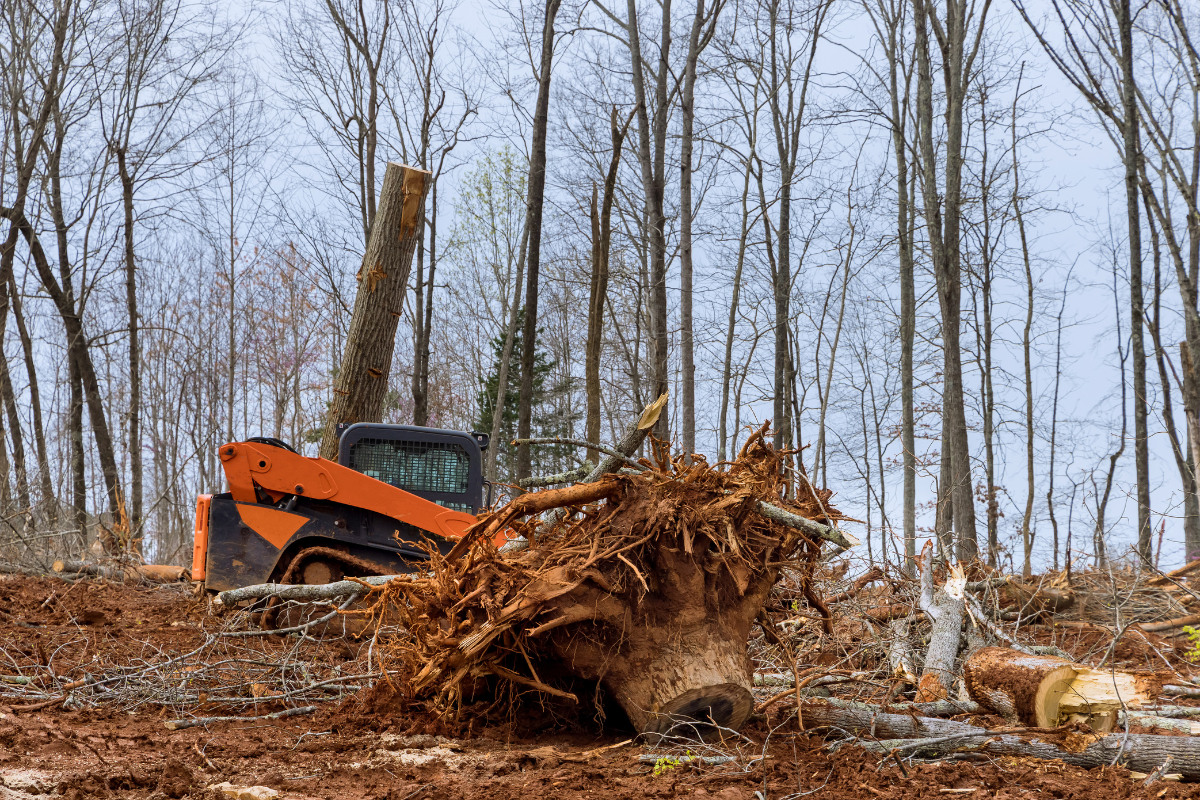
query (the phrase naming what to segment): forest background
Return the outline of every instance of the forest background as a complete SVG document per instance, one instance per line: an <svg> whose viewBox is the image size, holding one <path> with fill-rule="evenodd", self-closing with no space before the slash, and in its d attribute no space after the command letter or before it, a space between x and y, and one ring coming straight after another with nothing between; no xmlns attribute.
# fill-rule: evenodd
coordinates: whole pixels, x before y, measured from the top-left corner
<svg viewBox="0 0 1200 800"><path fill-rule="evenodd" d="M150 561L183 563L189 554L196 493L224 490L217 445L262 434L316 455L387 160L430 170L423 231L402 316L384 421L493 432L496 481L573 468L586 452L569 446L519 453L506 444L517 432L605 441L662 389L671 399L657 433L714 461L732 457L753 427L772 419L776 446L799 448L812 481L835 489L839 508L860 519L863 557L896 565L932 536L944 550L1022 571L1144 560L1170 568L1200 549L1194 466L1200 447L1200 392L1190 370L1200 355L1195 283L1200 262L1200 64L1196 13L1182 0L998 0L696 0L691 3L577 0L291 0L227 3L198 0L0 0L3 159L0 163L0 395L0 556L16 559L131 541Z"/></svg>

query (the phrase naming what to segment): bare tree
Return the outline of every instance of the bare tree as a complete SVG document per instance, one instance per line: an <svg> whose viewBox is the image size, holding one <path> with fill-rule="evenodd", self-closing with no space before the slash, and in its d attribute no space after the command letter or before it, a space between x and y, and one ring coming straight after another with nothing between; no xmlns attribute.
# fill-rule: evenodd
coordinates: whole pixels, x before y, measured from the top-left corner
<svg viewBox="0 0 1200 800"><path fill-rule="evenodd" d="M525 313L522 347L520 398L518 421L518 438L528 439L531 431L534 377L538 320L538 295L544 197L545 193L547 138L552 63L555 43L555 21L561 0L546 0L542 22L541 53L537 73L538 90L533 123L528 188L528 252L526 269ZM517 478L529 477L531 470L530 445L524 444L517 449Z"/></svg>
<svg viewBox="0 0 1200 800"><path fill-rule="evenodd" d="M960 336L961 318L961 282L962 170L964 158L963 111L991 0L985 0L976 18L976 7L967 0L947 0L945 18L941 20L925 0L913 0L918 87L916 110L926 232L942 315L944 449L942 455L945 466L940 491L952 499L958 558L967 562L978 555L973 487L965 408ZM931 28L940 52L945 102L944 184L938 180L939 153L933 142L933 66L929 38Z"/></svg>
<svg viewBox="0 0 1200 800"><path fill-rule="evenodd" d="M591 209L592 249L585 362L586 417L585 430L587 441L596 444L600 443L601 425L600 361L603 336L603 319L608 297L612 225L611 218L622 147L632 116L620 127L618 123L617 110L613 107L610 120L610 134L612 151L608 168L603 178L603 198L598 209L596 188L593 183ZM600 458L599 451L589 449L587 459L598 465Z"/></svg>
<svg viewBox="0 0 1200 800"><path fill-rule="evenodd" d="M693 220L694 216L692 183L695 110L695 91L698 59L715 34L718 18L726 0L714 0L707 12L704 0L696 0L696 7L688 40L680 103L682 122L680 165L680 290L681 418L681 446L684 453L689 456L696 451L695 432L695 374L693 296Z"/></svg>
<svg viewBox="0 0 1200 800"><path fill-rule="evenodd" d="M1150 488L1144 334L1145 318L1143 288L1140 207L1141 162L1139 90L1135 77L1134 26L1130 0L1107 0L1095 4L1076 0L1052 0L1055 17L1066 41L1060 48L1051 43L1046 32L1048 26L1035 23L1024 5L1018 0L1014 3L1057 69L1089 103L1121 154L1124 173L1130 291L1130 354L1133 364L1134 442L1138 509L1137 548L1143 563L1151 563ZM1200 326L1193 347L1200 354ZM1185 282L1180 285L1187 306Z"/></svg>

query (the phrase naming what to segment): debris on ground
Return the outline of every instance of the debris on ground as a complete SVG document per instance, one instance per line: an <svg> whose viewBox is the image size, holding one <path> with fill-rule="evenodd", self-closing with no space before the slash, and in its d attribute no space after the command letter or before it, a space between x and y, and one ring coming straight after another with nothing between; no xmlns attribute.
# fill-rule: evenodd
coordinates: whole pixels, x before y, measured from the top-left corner
<svg viewBox="0 0 1200 800"><path fill-rule="evenodd" d="M828 491L809 485L795 454L773 451L762 430L729 465L668 456L662 446L591 482L537 491L480 518L473 545L434 560L427 574L274 591L283 621L274 631L259 627L262 593L220 605L178 583L157 583L84 567L51 578L15 569L0 577L0 792L4 800L39 797L239 797L404 799L471 798L720 796L726 798L946 796L1186 797L1200 778L1200 698L1192 620L1200 610L1198 563L1167 574L1129 565L1017 578L977 564L948 564L931 545L913 566L871 563L831 542L843 521ZM524 543L497 551L490 532L503 526Z"/></svg>

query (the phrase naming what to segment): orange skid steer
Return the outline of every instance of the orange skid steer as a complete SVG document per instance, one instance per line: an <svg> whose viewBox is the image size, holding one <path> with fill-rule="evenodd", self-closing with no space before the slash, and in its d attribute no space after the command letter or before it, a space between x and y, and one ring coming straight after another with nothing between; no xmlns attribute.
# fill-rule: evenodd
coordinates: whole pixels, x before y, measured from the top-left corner
<svg viewBox="0 0 1200 800"><path fill-rule="evenodd" d="M338 462L302 456L278 439L256 438L220 446L219 455L228 483L228 493L198 496L191 577L210 591L219 591L266 582L324 584L351 576L385 575L414 571L429 557L428 542L445 554L476 520L475 514L487 504L490 487L483 479L482 455L489 442L486 434L397 425L361 423L340 427Z"/></svg>

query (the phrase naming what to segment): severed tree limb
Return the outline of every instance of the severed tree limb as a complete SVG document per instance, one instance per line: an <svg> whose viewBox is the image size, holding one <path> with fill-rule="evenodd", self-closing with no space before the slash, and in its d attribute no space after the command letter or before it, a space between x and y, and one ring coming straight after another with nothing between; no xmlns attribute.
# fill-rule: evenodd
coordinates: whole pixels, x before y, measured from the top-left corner
<svg viewBox="0 0 1200 800"><path fill-rule="evenodd" d="M359 598L360 594L353 594L340 606L324 616L299 625L281 629L271 629L240 631L220 632L220 636L228 638L240 638L271 635L278 636L294 633L303 633L318 625L332 620Z"/></svg>
<svg viewBox="0 0 1200 800"><path fill-rule="evenodd" d="M245 717L239 716L219 716L188 719L168 720L163 723L168 730L174 731L193 727L206 726L213 723L226 722L239 722L263 720L276 720L294 716L310 714L318 710L318 706L305 706L258 716Z"/></svg>
<svg viewBox="0 0 1200 800"><path fill-rule="evenodd" d="M961 722L885 712L876 706L846 701L827 700L806 702L803 706L804 719L809 727L826 726L850 733L871 733L881 738L902 741L858 742L866 749L886 754L912 740L931 740L921 743L921 749L947 753L967 747L994 755L1013 755L1049 759L1060 759L1069 764L1085 767L1093 767L1111 764L1118 759L1131 770L1150 772L1169 756L1173 757L1176 772L1191 778L1200 777L1200 737L1115 733L1099 738L1080 752L1073 752L1052 742L1057 732L1050 730L1030 741L1009 731L988 729ZM977 744L971 743L973 739L985 740Z"/></svg>
<svg viewBox="0 0 1200 800"><path fill-rule="evenodd" d="M646 407L638 421L629 427L616 445L611 448L590 443L583 443L579 445L606 452L606 457L579 483L586 484L595 482L605 475L616 472L627 464L631 464L640 470L646 470L645 466L630 458L640 447L658 419L669 397L665 392ZM545 533L565 515L564 509L557 509L550 514L538 529L538 533ZM506 552L521 551L529 545L522 537L511 541L501 549Z"/></svg>
<svg viewBox="0 0 1200 800"><path fill-rule="evenodd" d="M249 586L225 591L218 594L214 601L216 605L230 607L244 600L272 597L277 597L282 600L315 600L330 599L362 592L364 583L373 587L381 586L393 580L412 580L412 575L392 575L388 576L374 576L320 585L295 585L270 583Z"/></svg>
<svg viewBox="0 0 1200 800"><path fill-rule="evenodd" d="M559 437L515 440L513 444L571 444L582 447L590 447L606 453L606 457L579 483L584 484L592 483L627 464L644 471L646 466L630 457L641 445L660 414L668 396L664 394L644 411L641 420L629 429L616 446L611 448L582 441ZM755 501L755 511L762 516L785 526L830 542L845 550L861 543L856 538L833 527L807 519L777 506L761 501ZM539 534L548 532L566 513L560 508L548 515L538 530ZM524 549L526 545L523 540L517 539L504 546L506 552Z"/></svg>
<svg viewBox="0 0 1200 800"><path fill-rule="evenodd" d="M547 445L558 444L596 449L608 456L606 460L614 460L619 464L626 464L642 471L651 469L634 458L622 453L619 449L602 444L593 444L581 439L569 437L532 437L512 440L511 445L516 446L527 444ZM538 483L545 484L560 483L570 479L582 483L595 482L586 480L591 475L597 471L597 466L587 462L587 471L580 467L558 476L534 477L518 482L522 488ZM558 479L562 476L573 475L582 471L579 477ZM608 473L601 473L597 478Z"/></svg>
<svg viewBox="0 0 1200 800"><path fill-rule="evenodd" d="M1170 774L1170 770L1173 764L1174 759L1173 755L1168 755L1165 761L1147 776L1141 786L1148 787L1158 780L1164 778Z"/></svg>
<svg viewBox="0 0 1200 800"><path fill-rule="evenodd" d="M881 568L877 566L873 566L867 572L855 579L850 587L846 590L826 599L825 602L830 605L840 603L852 599L856 596L870 583L885 578L884 573Z"/></svg>
<svg viewBox="0 0 1200 800"><path fill-rule="evenodd" d="M779 507L762 501L756 501L755 510L762 516L790 528L812 535L846 549L856 546L861 543L856 538L837 529L802 517Z"/></svg>
<svg viewBox="0 0 1200 800"><path fill-rule="evenodd" d="M979 729L974 733L968 733L942 738L874 742L860 741L859 745L868 751L887 754L899 748L944 754L964 750L992 755L1004 755L1062 761L1068 764L1085 768L1107 766L1117 762L1133 771L1150 772L1170 758L1176 772L1186 778L1200 778L1200 738L1195 737L1134 734L1112 734L1102 737L1079 752L1060 747L1044 738L1027 739L1015 734Z"/></svg>
<svg viewBox="0 0 1200 800"><path fill-rule="evenodd" d="M1027 654L1034 655L1035 651L1017 642L988 618L976 599L969 594L964 594L965 607L972 619L998 640L1002 642L1009 648Z"/></svg>
<svg viewBox="0 0 1200 800"><path fill-rule="evenodd" d="M557 484L576 482L587 476L596 466L592 462L587 461L577 467L562 473L543 476L538 476L522 479L517 482L518 486L524 489L540 488ZM536 443L543 440L523 439L516 442Z"/></svg>

